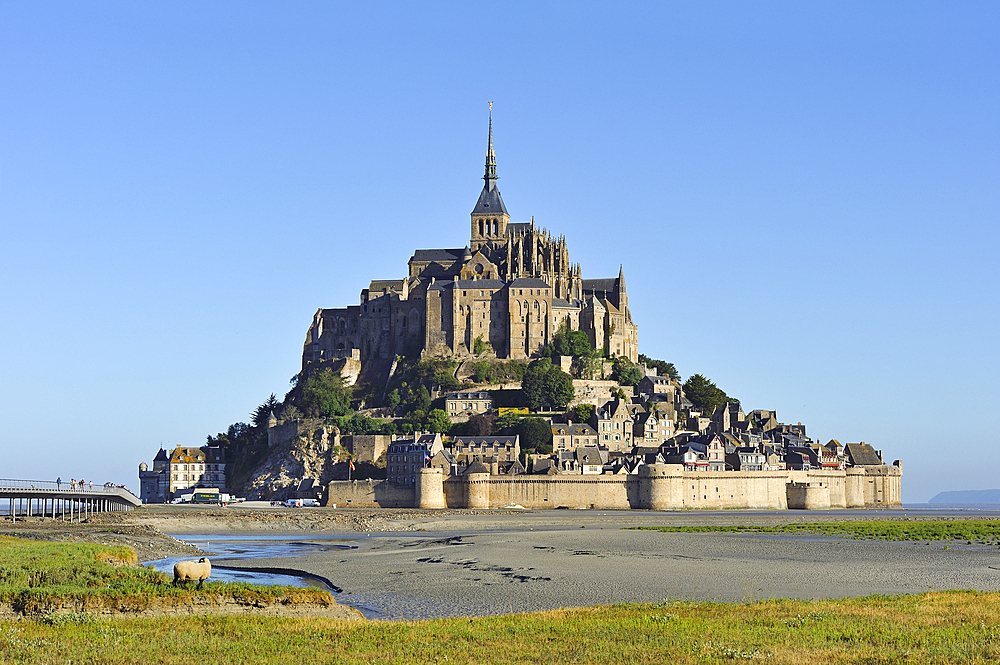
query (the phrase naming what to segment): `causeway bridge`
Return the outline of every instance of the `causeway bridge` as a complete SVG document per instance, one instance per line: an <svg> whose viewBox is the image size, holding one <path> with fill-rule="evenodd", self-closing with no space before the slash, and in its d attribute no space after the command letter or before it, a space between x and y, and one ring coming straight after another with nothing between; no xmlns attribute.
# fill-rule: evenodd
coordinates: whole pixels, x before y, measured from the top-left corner
<svg viewBox="0 0 1000 665"><path fill-rule="evenodd" d="M141 505L141 500L125 488L111 486L96 486L65 482L28 480L0 479L0 513L4 513L16 522L17 518L26 516L47 517L64 521L79 521L94 513L131 510Z"/></svg>

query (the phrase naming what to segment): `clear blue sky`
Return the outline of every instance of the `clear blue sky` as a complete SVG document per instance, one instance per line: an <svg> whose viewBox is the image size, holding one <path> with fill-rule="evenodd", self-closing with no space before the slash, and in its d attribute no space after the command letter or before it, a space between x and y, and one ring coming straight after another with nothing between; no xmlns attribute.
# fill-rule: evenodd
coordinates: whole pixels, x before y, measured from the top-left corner
<svg viewBox="0 0 1000 665"><path fill-rule="evenodd" d="M402 278L412 249L464 246L483 168L488 100L492 102L500 189L515 222L529 219L565 236L585 278L614 276L622 263L644 354L674 362L684 376L702 372L749 408L769 408L823 440L866 441L904 463L904 501L925 501L940 490L999 488L998 375L1000 168L1000 7L995 3L467 3L439 4L0 2L0 405L0 477L37 479L78 477L137 486L137 466L161 446L196 445L247 415L273 391L281 398L298 369L304 335L316 308L353 305L371 278Z"/></svg>

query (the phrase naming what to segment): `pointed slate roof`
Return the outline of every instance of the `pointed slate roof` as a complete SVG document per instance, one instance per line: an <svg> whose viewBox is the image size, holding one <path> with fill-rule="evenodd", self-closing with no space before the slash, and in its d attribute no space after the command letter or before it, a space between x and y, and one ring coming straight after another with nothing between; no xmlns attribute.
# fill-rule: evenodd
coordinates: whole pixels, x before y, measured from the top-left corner
<svg viewBox="0 0 1000 665"><path fill-rule="evenodd" d="M883 462L871 445L863 442L861 443L849 443L845 445L845 450L852 466L882 466Z"/></svg>
<svg viewBox="0 0 1000 665"><path fill-rule="evenodd" d="M466 475L478 473L482 473L489 474L490 472L488 468L477 458L464 470L463 475Z"/></svg>

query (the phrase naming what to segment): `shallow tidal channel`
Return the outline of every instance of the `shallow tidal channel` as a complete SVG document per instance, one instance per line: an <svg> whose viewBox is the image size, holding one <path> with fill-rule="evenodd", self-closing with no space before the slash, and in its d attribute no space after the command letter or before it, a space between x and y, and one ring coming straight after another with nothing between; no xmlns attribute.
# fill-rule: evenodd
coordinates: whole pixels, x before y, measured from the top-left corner
<svg viewBox="0 0 1000 665"><path fill-rule="evenodd" d="M306 541L284 536L185 535L179 539L200 548L212 562L211 581L240 582L264 585L276 585L319 588L339 594L340 589L327 579L299 571L290 566L288 569L262 568L256 569L225 567L225 560L238 559L242 560L263 558L270 559L293 557L306 553L356 549L357 546L345 541L344 537L314 538ZM166 558L147 562L145 565L172 576L174 564L182 560L192 560L194 556Z"/></svg>

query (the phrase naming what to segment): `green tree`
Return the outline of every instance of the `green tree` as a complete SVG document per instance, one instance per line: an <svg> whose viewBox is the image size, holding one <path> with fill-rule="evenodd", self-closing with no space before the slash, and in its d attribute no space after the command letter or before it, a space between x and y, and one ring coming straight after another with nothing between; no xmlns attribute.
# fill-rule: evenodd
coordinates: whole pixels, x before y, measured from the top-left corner
<svg viewBox="0 0 1000 665"><path fill-rule="evenodd" d="M650 358L640 353L638 359L640 363L644 364L648 367L655 368L659 376L664 376L668 377L672 380L678 380L680 376L673 363L663 361Z"/></svg>
<svg viewBox="0 0 1000 665"><path fill-rule="evenodd" d="M474 339L473 344L473 351L474 355L479 356L488 351L491 351L492 349L490 342L483 340L482 335L479 335Z"/></svg>
<svg viewBox="0 0 1000 665"><path fill-rule="evenodd" d="M572 400L575 393L572 382L572 378L558 367L553 365L548 358L541 358L529 364L522 381L522 390L530 409L537 411L549 405L557 409L563 409Z"/></svg>
<svg viewBox="0 0 1000 665"><path fill-rule="evenodd" d="M554 408L560 410L565 408L575 395L575 389L570 375L564 372L559 368L552 365L547 374L545 387L547 401Z"/></svg>
<svg viewBox="0 0 1000 665"><path fill-rule="evenodd" d="M278 411L280 410L281 404L276 398L273 392L266 401L257 407L251 415L254 426L259 427L265 427L272 412L277 416Z"/></svg>
<svg viewBox="0 0 1000 665"><path fill-rule="evenodd" d="M393 390L389 392L386 398L385 402L387 407L393 412L400 402L401 398L398 389L394 388Z"/></svg>
<svg viewBox="0 0 1000 665"><path fill-rule="evenodd" d="M410 431L418 430L422 429L426 426L427 412L422 410L417 409L409 412L404 419L404 423L410 426Z"/></svg>
<svg viewBox="0 0 1000 665"><path fill-rule="evenodd" d="M584 423L588 422L595 411L595 405L591 404L578 404L570 409L570 414L575 422L580 423Z"/></svg>
<svg viewBox="0 0 1000 665"><path fill-rule="evenodd" d="M540 454L552 453L552 438L551 427L547 421L541 418L533 417L523 418L516 426L515 429L520 438L520 447L524 452L534 451Z"/></svg>
<svg viewBox="0 0 1000 665"><path fill-rule="evenodd" d="M541 409L546 400L545 388L548 371L552 368L551 361L545 357L534 361L530 363L526 371L522 380L522 391L530 409L536 411Z"/></svg>
<svg viewBox="0 0 1000 665"><path fill-rule="evenodd" d="M452 426L451 420L447 413L441 409L432 409L427 417L427 424L430 431L434 432L447 433Z"/></svg>
<svg viewBox="0 0 1000 665"><path fill-rule="evenodd" d="M302 419L302 412L293 404L289 404L282 409L279 417L283 420L290 421L297 421Z"/></svg>
<svg viewBox="0 0 1000 665"><path fill-rule="evenodd" d="M718 407L730 402L739 403L737 399L727 396L725 392L718 388L716 384L701 374L694 374L683 385L684 394L693 405L704 413L711 414Z"/></svg>
<svg viewBox="0 0 1000 665"><path fill-rule="evenodd" d="M346 420L341 428L345 433L358 434L372 434L379 433L382 427L383 421L372 418L364 414L355 414Z"/></svg>
<svg viewBox="0 0 1000 665"><path fill-rule="evenodd" d="M411 393L411 400L409 406L411 412L419 410L426 413L430 408L432 401L427 386L419 385L416 390Z"/></svg>
<svg viewBox="0 0 1000 665"><path fill-rule="evenodd" d="M590 357L595 353L590 344L588 336L584 332L577 330L571 330L567 319L562 322L558 330L553 336L552 343L547 347L548 355L555 354L563 356L569 356Z"/></svg>
<svg viewBox="0 0 1000 665"><path fill-rule="evenodd" d="M630 361L627 357L618 356L613 360L612 375L612 379L624 386L636 386L643 377L643 372L641 368Z"/></svg>
<svg viewBox="0 0 1000 665"><path fill-rule="evenodd" d="M523 418L522 415L512 412L508 412L500 415L494 420L492 429L490 433L495 434L505 434L512 433Z"/></svg>
<svg viewBox="0 0 1000 665"><path fill-rule="evenodd" d="M472 363L473 375L474 383L488 383L492 381L494 372L492 363L487 360Z"/></svg>
<svg viewBox="0 0 1000 665"><path fill-rule="evenodd" d="M351 392L344 382L341 376L329 369L325 369L310 376L304 383L302 391L302 404L307 415L328 418L346 415L351 412L350 402Z"/></svg>
<svg viewBox="0 0 1000 665"><path fill-rule="evenodd" d="M434 383L444 390L455 390L460 388L462 384L458 378L454 376L453 371L455 371L450 369L448 370L438 370L434 375Z"/></svg>

